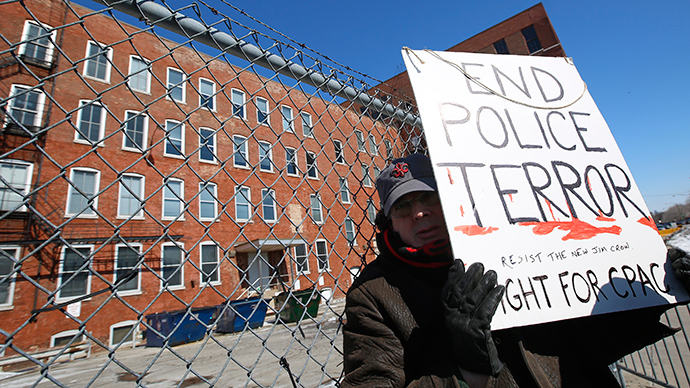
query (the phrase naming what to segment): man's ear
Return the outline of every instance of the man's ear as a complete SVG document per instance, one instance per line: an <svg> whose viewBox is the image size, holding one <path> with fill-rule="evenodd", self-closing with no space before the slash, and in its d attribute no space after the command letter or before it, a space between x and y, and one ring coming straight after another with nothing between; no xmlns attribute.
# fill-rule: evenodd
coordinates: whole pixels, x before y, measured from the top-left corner
<svg viewBox="0 0 690 388"><path fill-rule="evenodd" d="M375 219L375 224L378 229L382 232L388 229L391 229L391 223L389 218L385 216L383 209L382 209L377 212Z"/></svg>

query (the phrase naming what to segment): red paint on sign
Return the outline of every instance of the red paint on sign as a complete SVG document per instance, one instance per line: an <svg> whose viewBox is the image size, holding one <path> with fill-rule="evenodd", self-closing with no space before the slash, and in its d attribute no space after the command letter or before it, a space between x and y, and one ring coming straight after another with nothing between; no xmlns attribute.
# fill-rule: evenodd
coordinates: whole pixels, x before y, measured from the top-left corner
<svg viewBox="0 0 690 388"><path fill-rule="evenodd" d="M658 230L655 223L652 219L644 217L640 219L637 222L650 227L654 230L658 232Z"/></svg>
<svg viewBox="0 0 690 388"><path fill-rule="evenodd" d="M451 172L449 168L447 168L447 173L449 181L451 185L454 184L454 181L452 177Z"/></svg>
<svg viewBox="0 0 690 388"><path fill-rule="evenodd" d="M551 233L557 228L564 231L569 231L566 235L562 237L562 241L573 240L586 240L604 233L619 235L622 229L618 226L604 227L597 227L576 218L569 221L524 222L523 222L518 225L534 227L532 232L537 235L546 235Z"/></svg>
<svg viewBox="0 0 690 388"><path fill-rule="evenodd" d="M469 236L484 235L491 233L499 229L495 227L481 227L477 225L462 225L460 226L454 226L454 230L462 233Z"/></svg>
<svg viewBox="0 0 690 388"><path fill-rule="evenodd" d="M596 218L597 221L611 222L616 221L614 218L604 217L606 216L601 215Z"/></svg>
<svg viewBox="0 0 690 388"><path fill-rule="evenodd" d="M460 209L461 215L463 218L465 214L463 206L461 204Z"/></svg>
<svg viewBox="0 0 690 388"><path fill-rule="evenodd" d="M513 198L512 194L508 194L511 204L513 201L514 203Z"/></svg>

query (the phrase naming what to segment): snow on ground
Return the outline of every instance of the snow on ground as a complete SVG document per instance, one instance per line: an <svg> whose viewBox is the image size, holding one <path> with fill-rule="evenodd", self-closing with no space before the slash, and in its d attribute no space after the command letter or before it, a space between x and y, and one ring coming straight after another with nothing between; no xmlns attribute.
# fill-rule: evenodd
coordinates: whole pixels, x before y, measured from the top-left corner
<svg viewBox="0 0 690 388"><path fill-rule="evenodd" d="M690 226L686 225L681 229L670 237L666 242L666 246L677 248L682 250L690 254Z"/></svg>

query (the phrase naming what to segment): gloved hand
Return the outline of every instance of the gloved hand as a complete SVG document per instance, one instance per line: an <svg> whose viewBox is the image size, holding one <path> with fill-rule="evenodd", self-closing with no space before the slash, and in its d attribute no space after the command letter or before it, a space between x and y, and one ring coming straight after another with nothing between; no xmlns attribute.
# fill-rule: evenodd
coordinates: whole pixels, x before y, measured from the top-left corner
<svg viewBox="0 0 690 388"><path fill-rule="evenodd" d="M676 248L669 248L667 254L667 258L671 261L673 270L676 277L683 285L688 293L690 293L690 257L683 250Z"/></svg>
<svg viewBox="0 0 690 388"><path fill-rule="evenodd" d="M497 274L492 270L485 273L482 263L473 263L465 274L464 263L460 260L455 260L449 271L448 278L443 289L443 299L445 322L451 333L453 350L460 367L472 372L488 375L497 376L504 366L498 357L498 353L492 338L490 324L505 289L503 285L497 286Z"/></svg>

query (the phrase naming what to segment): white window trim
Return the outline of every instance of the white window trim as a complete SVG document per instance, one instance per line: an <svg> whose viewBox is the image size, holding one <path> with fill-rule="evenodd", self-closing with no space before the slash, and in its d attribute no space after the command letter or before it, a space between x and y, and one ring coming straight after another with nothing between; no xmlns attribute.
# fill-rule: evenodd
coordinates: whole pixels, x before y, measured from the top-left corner
<svg viewBox="0 0 690 388"><path fill-rule="evenodd" d="M71 213L70 211L72 198L72 194L75 189L73 184L74 180L74 171L95 172L96 174L94 182L94 191L93 210L94 210L93 214L88 214L83 212L76 217L81 218L90 218L94 219L99 217L97 211L98 207L100 184L100 178L101 172L96 169L84 167L75 167L70 170L70 183L67 183L68 187L67 194L66 208L64 217L69 218L79 213Z"/></svg>
<svg viewBox="0 0 690 388"><path fill-rule="evenodd" d="M319 225L324 223L324 217L323 208L320 197L318 194L310 194L310 213L311 217L314 222L314 223ZM314 207L313 206L313 199L316 199L318 204L320 217L321 219L317 221L314 217L313 212Z"/></svg>
<svg viewBox="0 0 690 388"><path fill-rule="evenodd" d="M384 139L384 144L386 151L386 160L392 160L393 146L391 141L387 139Z"/></svg>
<svg viewBox="0 0 690 388"><path fill-rule="evenodd" d="M231 88L231 97L232 113L231 117L240 118L246 120L247 116L247 105L246 94L241 90L233 88ZM240 108L243 114L239 115L239 116L235 114L234 110L235 108L235 104L234 97L236 93L242 96L242 103Z"/></svg>
<svg viewBox="0 0 690 388"><path fill-rule="evenodd" d="M181 284L172 286L168 285L167 290L181 290L185 289L185 281L184 273L185 261L185 252L183 243L171 242L166 242L161 244L161 274L160 289L163 290L164 288L164 274L163 270L164 266L164 249L171 246L179 248L181 256L180 259L180 278Z"/></svg>
<svg viewBox="0 0 690 388"><path fill-rule="evenodd" d="M369 171L369 166L368 166L364 163L360 163L362 171L362 185L365 187L372 187L372 179L368 171Z"/></svg>
<svg viewBox="0 0 690 388"><path fill-rule="evenodd" d="M347 242L350 246L357 246L357 242L356 235L357 235L356 228L354 221L349 216L344 219L343 223L343 227L342 229ZM350 225L352 226L352 235L353 237L351 242L348 240L347 235L347 230L348 220Z"/></svg>
<svg viewBox="0 0 690 388"><path fill-rule="evenodd" d="M127 244L121 243L115 245L113 280L112 279L113 285L117 280L117 275L119 256L119 248L125 247L126 248L131 248L138 249L138 254L142 253L143 246L139 243L129 243ZM141 264L138 269L137 280L137 288L134 290L128 290L120 291L119 289L115 292L121 296L127 296L138 295L142 294L141 283L142 279Z"/></svg>
<svg viewBox="0 0 690 388"><path fill-rule="evenodd" d="M268 224L273 224L277 222L278 216L278 209L277 202L275 196L275 191L271 189L267 189L263 188L265 189L261 189L261 198L262 216L262 220ZM265 206L264 200L267 195L271 196L272 202L274 217L273 219L267 219L265 216Z"/></svg>
<svg viewBox="0 0 690 388"><path fill-rule="evenodd" d="M209 182L208 183L200 182L199 185L199 194L198 198L199 214L199 219L202 221L219 221L218 206L218 187L215 183ZM201 213L201 203L202 205L201 193L205 186L214 188L213 199L214 217L203 217Z"/></svg>
<svg viewBox="0 0 690 388"><path fill-rule="evenodd" d="M259 158L260 156L259 165L259 170L262 172L269 172L273 173L274 171L273 164L274 166L273 159L273 152L272 143L265 141L259 141ZM262 149L266 149L266 157L269 161L270 167L269 169L265 169L262 167L261 152Z"/></svg>
<svg viewBox="0 0 690 388"><path fill-rule="evenodd" d="M177 68L171 67L167 67L166 72L166 94L165 99L169 101L173 101L177 103L186 104L186 85L188 81L188 77L185 72ZM177 72L182 74L182 80L181 84L171 87L170 74L171 71ZM182 87L182 100L177 100L172 98L169 92L173 87Z"/></svg>
<svg viewBox="0 0 690 388"><path fill-rule="evenodd" d="M286 174L289 176L298 177L300 172L299 167L297 150L291 147L286 147L286 160L285 158L286 164ZM295 169L295 173L291 173L289 172L287 166L288 168L287 150L291 150L293 153L294 163Z"/></svg>
<svg viewBox="0 0 690 388"><path fill-rule="evenodd" d="M51 336L50 341L50 346L51 348L56 346L55 344L56 340L61 338L68 337L73 337L78 334L80 334L80 330L67 330L59 333L57 333ZM76 340L72 343L78 343L86 340L85 334L81 332L81 339Z"/></svg>
<svg viewBox="0 0 690 388"><path fill-rule="evenodd" d="M99 103L92 100L80 100L74 139L74 142L91 146L95 145L97 146L104 147L105 146L104 139L106 121L107 111L105 105ZM102 113L99 126L99 133L98 140L94 145L90 140L86 139L80 139L78 130L80 126L82 121L82 117L83 109L86 105L98 106L102 108Z"/></svg>
<svg viewBox="0 0 690 388"><path fill-rule="evenodd" d="M304 271L300 271L299 269L297 257L296 247L297 246L293 247L293 251L295 262L295 273L299 275L306 274L304 275L309 274L311 273L310 269L309 260L310 255L309 246L305 243L301 244L298 245L304 245L305 249L305 262L306 270Z"/></svg>
<svg viewBox="0 0 690 388"><path fill-rule="evenodd" d="M0 163L5 163L18 165L22 165L27 167L27 176L26 180L24 184L25 188L23 191L23 196L26 197L30 191L33 178L33 163L26 162L26 161L10 159L1 159ZM13 211L18 212L23 212L27 211L26 206L22 205L21 207Z"/></svg>
<svg viewBox="0 0 690 388"><path fill-rule="evenodd" d="M145 218L143 209L139 210L138 214L132 215L126 215L121 213L122 207L122 194L130 191L125 188L124 182L120 181L119 184L118 198L117 217L119 219L135 219L140 220ZM135 194L140 198L140 201L145 201L145 177L144 175L129 173L124 173L122 177L126 177L141 178L141 187L140 192Z"/></svg>
<svg viewBox="0 0 690 388"><path fill-rule="evenodd" d="M343 204L350 204L351 202L351 194L349 191L349 186L347 178L343 177L339 179L339 196ZM344 187L347 193L347 198L345 201L342 197L343 184L344 182Z"/></svg>
<svg viewBox="0 0 690 388"><path fill-rule="evenodd" d="M314 138L314 129L312 119L312 115L309 113L305 112L301 112L300 117L302 121L302 128L303 136L307 138ZM306 122L305 118L308 118L309 123L308 128L310 129L309 133L304 133L305 129L305 122Z"/></svg>
<svg viewBox="0 0 690 388"><path fill-rule="evenodd" d="M147 141L148 136L149 116L144 113L136 111L126 110L125 113L124 120L121 125L122 131L123 131L122 138L122 150L130 151L138 153L142 153L146 151L148 147ZM133 115L132 121L137 116L142 116L144 119L142 142L141 150L135 147L127 147L126 144L127 137L125 133L126 133L126 129L127 119L128 113Z"/></svg>
<svg viewBox="0 0 690 388"><path fill-rule="evenodd" d="M317 239L314 243L314 254L317 260L317 264L318 272L321 273L325 272L329 272L331 271L330 264L330 258L328 252L328 245L326 240L324 239ZM325 268L319 268L320 266L321 260L319 259L318 252L318 244L319 242L323 242L325 248L326 262L325 260L326 266Z"/></svg>
<svg viewBox="0 0 690 388"><path fill-rule="evenodd" d="M135 348L136 343L136 339L140 330L139 329L139 322L136 320L130 320L126 321L122 321L114 324L110 326L109 331L109 347L112 348L118 344L113 343L113 330L119 328L129 326L134 326L134 330L132 332L132 337L130 341L125 341L121 343L120 348L124 348L126 346L130 345Z"/></svg>
<svg viewBox="0 0 690 388"><path fill-rule="evenodd" d="M165 139L163 143L164 156L179 159L185 159L185 139L186 131L185 124L179 121L170 119L165 119ZM180 140L181 144L179 148L181 155L168 153L168 142L173 146L168 128L168 123L172 123L172 127L176 127L180 129L181 138Z"/></svg>
<svg viewBox="0 0 690 388"><path fill-rule="evenodd" d="M34 21L35 20L25 20L21 39L22 41L19 48L18 54L23 56L26 52L26 47L28 40L28 25L31 24L41 27L46 30L52 30L52 27L46 24ZM57 31L53 30L50 34L51 35L50 40L51 42L47 48L46 55L46 63L52 63L54 50L54 42L56 41Z"/></svg>
<svg viewBox="0 0 690 388"><path fill-rule="evenodd" d="M256 96L256 101L260 100L264 101L266 104L266 110L265 114L266 116L266 120L262 122L259 121L259 116L258 112L260 111L258 104L259 103L256 103L257 115L257 122L259 125L270 126L270 107L268 99L261 97Z"/></svg>
<svg viewBox="0 0 690 388"><path fill-rule="evenodd" d="M295 120L294 113L292 107L285 105L281 105L280 111L281 115L282 128L283 132L286 132L295 133L294 124ZM285 108L290 114L290 119L288 120L285 115L284 110ZM285 125L287 120L288 128L287 126L287 129Z"/></svg>
<svg viewBox="0 0 690 388"><path fill-rule="evenodd" d="M184 202L185 195L184 186L184 180L177 178L168 178L167 181L170 182L180 182L180 199L176 197L171 199L179 200L180 202L180 211L178 216L164 216L165 206L165 189L167 186L166 179L163 180L163 185L161 191L162 201L161 216L161 220L172 221L184 221ZM172 191L172 189L169 190Z"/></svg>
<svg viewBox="0 0 690 388"><path fill-rule="evenodd" d="M374 135L370 134L368 137L369 152L371 156L377 156L378 154L378 144L376 143L376 139Z"/></svg>
<svg viewBox="0 0 690 388"><path fill-rule="evenodd" d="M244 136L236 134L232 136L233 152L232 156L233 162L233 167L241 169L246 169L248 170L252 168L249 162L249 154L248 139ZM246 166L236 164L236 153L241 153L242 155L241 148L242 144L244 148L244 161L246 162ZM236 141L236 139L242 139L242 141Z"/></svg>
<svg viewBox="0 0 690 388"><path fill-rule="evenodd" d="M12 310L14 307L14 293L16 282L16 273L11 276L9 280L8 295L8 303L0 303L0 311ZM12 249L16 250L14 257L15 261L19 261L21 257L21 247L17 245L4 245L0 247L3 250Z"/></svg>
<svg viewBox="0 0 690 388"><path fill-rule="evenodd" d="M318 166L317 157L316 153L308 151L306 151L306 158L307 162L310 154L313 156L313 164L315 176L310 175L310 165L307 163L305 170L306 170L305 173L308 179L317 180L319 180L319 173Z"/></svg>
<svg viewBox="0 0 690 388"><path fill-rule="evenodd" d="M10 95L8 98L6 109L7 109L7 114L5 118L5 125L14 121L10 117L12 114L12 103L13 97L19 95L17 88L23 88L30 89L25 93L38 93L38 98L36 114L32 126L37 127L41 126L45 105L45 95L42 90L31 86L20 84L11 84L11 90ZM21 125L27 125L22 123Z"/></svg>
<svg viewBox="0 0 690 388"><path fill-rule="evenodd" d="M199 106L201 109L208 110L212 112L217 112L216 95L216 84L213 80L200 77L199 80L199 87L198 91L199 97ZM207 108L202 101L203 96L201 92L202 87L201 86L203 82L210 83L213 87L213 89L211 97L211 101L212 109Z"/></svg>
<svg viewBox="0 0 690 388"><path fill-rule="evenodd" d="M368 199L370 200L367 200L367 217L373 226L374 224L375 226L375 219L377 212L377 210L374 202L372 199ZM373 208L373 216L371 211Z"/></svg>
<svg viewBox="0 0 690 388"><path fill-rule="evenodd" d="M91 289L91 279L92 275L90 269L92 265L92 260L88 260L91 261L85 270L87 274L87 283L85 293L84 295L73 296L67 297L63 297L60 295L62 291L57 292L55 301L59 303L82 297L89 294ZM62 276L66 250L71 248L67 246L63 246L60 254L60 258L57 283L55 288L59 290L62 285ZM89 256L93 255L94 245L90 244L83 244L81 245L72 245L71 247L76 251L77 248L90 248ZM90 300L90 298L84 300Z"/></svg>
<svg viewBox="0 0 690 388"><path fill-rule="evenodd" d="M211 128L205 127L199 127L199 137L198 135L199 143L199 162L203 163L214 164L218 164L217 147L217 131ZM203 130L212 132L211 138L213 145L210 149L213 156L212 160L202 159L202 154L201 150L206 146L202 142L202 136L201 134Z"/></svg>
<svg viewBox="0 0 690 388"><path fill-rule="evenodd" d="M221 265L220 256L220 247L214 242L207 241L199 243L199 267L200 285L207 285L205 284L214 285L219 285L222 283L221 274L220 263ZM205 246L215 246L216 258L217 269L216 271L218 280L208 282L204 282L203 262L202 259L203 252L202 247Z"/></svg>
<svg viewBox="0 0 690 388"><path fill-rule="evenodd" d="M138 92L146 94L150 94L151 88L151 73L150 68L144 71L146 78L146 90L135 89L129 82L133 78L129 77L133 75L132 68L134 62L134 58L143 62L147 65L150 65L150 61L145 58L138 56L134 55L130 55L130 58L128 71L128 85L132 91Z"/></svg>
<svg viewBox="0 0 690 388"><path fill-rule="evenodd" d="M251 188L247 186L235 186L235 195L234 199L235 205L235 220L239 222L248 222L252 219L253 211L253 205L251 199ZM241 195L240 190L244 188L248 189L247 193L246 198L248 202L248 214L249 218L246 219L238 217L238 207L237 198Z"/></svg>
<svg viewBox="0 0 690 388"><path fill-rule="evenodd" d="M87 70L88 64L93 58L85 60L82 74L84 78L86 78L109 84L111 75L112 63L113 51L112 47L105 47L108 46L95 41L89 40L86 46L86 52L84 58L88 58L91 44L94 44L101 48L105 48L107 60L106 65L105 78L103 79L93 76L87 75Z"/></svg>
<svg viewBox="0 0 690 388"><path fill-rule="evenodd" d="M334 163L335 161L336 164L345 165L345 159L343 146L343 142L339 140L335 139L333 141L334 145L335 157ZM337 142L340 146L340 162L339 160L336 146L335 145Z"/></svg>
<svg viewBox="0 0 690 388"><path fill-rule="evenodd" d="M355 141L357 142L357 146L356 149L360 152L366 152L366 140L362 131L358 130L354 130L355 136ZM361 138L361 143L360 141Z"/></svg>

